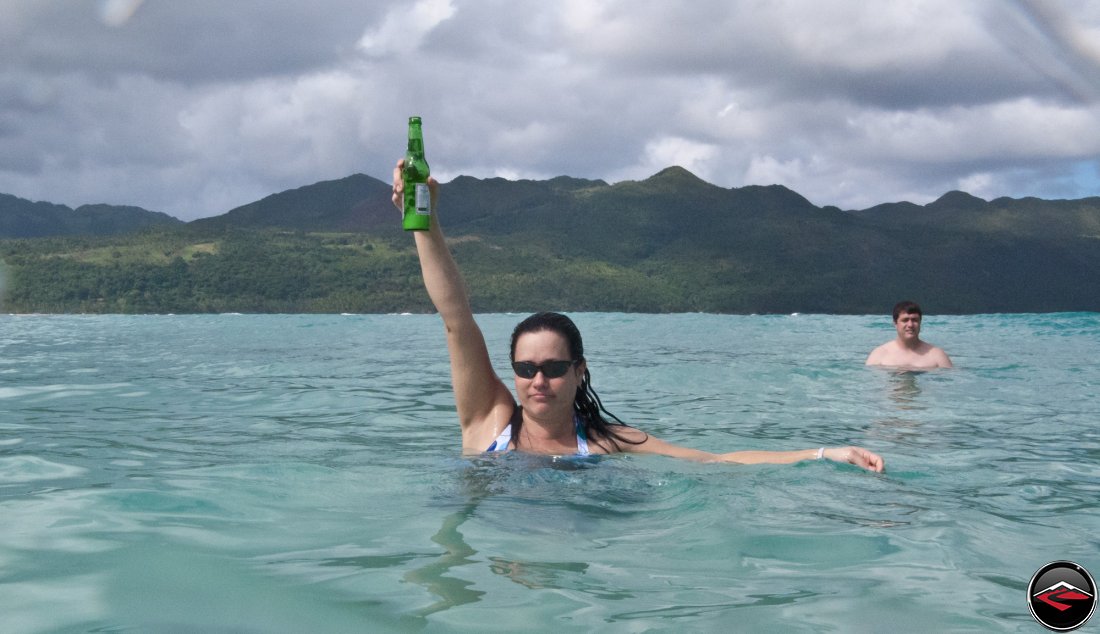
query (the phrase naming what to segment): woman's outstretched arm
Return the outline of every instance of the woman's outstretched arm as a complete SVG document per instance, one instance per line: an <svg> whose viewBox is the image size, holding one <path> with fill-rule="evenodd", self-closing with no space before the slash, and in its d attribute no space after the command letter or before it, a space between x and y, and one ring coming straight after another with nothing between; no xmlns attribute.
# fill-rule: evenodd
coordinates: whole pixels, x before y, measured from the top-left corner
<svg viewBox="0 0 1100 634"><path fill-rule="evenodd" d="M744 464L786 464L821 458L855 465L874 472L883 472L885 465L882 457L864 448L851 446L787 451L771 451L753 450L724 453L718 454L681 446L658 439L633 428L628 427L625 432L618 432L628 437L635 436L639 444L621 443L623 451L656 454L702 462L724 462Z"/></svg>

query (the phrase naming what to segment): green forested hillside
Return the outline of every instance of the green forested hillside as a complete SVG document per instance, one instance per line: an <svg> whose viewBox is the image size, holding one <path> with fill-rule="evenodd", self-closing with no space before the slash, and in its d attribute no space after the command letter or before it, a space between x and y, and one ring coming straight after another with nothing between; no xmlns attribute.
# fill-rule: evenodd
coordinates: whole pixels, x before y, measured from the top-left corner
<svg viewBox="0 0 1100 634"><path fill-rule="evenodd" d="M66 206L45 202L34 202L6 194L0 194L0 238L28 238L54 236L100 235L118 235L149 227L167 227L183 225L182 221L163 213L148 211L137 207L99 204L81 206L74 210Z"/></svg>
<svg viewBox="0 0 1100 634"><path fill-rule="evenodd" d="M669 168L646 180L614 184L563 177L546 181L458 178L442 187L440 217L469 285L475 311L541 310L882 313L902 297L919 300L933 313L1100 311L1100 201L983 200L955 191L924 207L901 202L858 212L816 207L798 194L780 186L725 189L709 184L680 168ZM389 185L374 178L358 175L277 194L220 216L173 228L149 229L125 235L0 240L6 283L0 310L17 312L392 312L429 310L410 236L400 231L398 214L389 203Z"/></svg>

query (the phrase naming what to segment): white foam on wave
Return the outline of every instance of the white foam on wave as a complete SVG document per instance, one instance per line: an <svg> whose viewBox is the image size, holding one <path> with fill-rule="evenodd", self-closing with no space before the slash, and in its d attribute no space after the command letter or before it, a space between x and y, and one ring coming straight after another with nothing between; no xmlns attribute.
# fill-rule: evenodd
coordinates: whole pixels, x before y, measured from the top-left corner
<svg viewBox="0 0 1100 634"><path fill-rule="evenodd" d="M36 386L0 388L0 399L9 398L18 398L37 395L42 400L78 396L89 396L105 390L113 390L126 387L132 387L131 383L106 383L102 384L61 384Z"/></svg>
<svg viewBox="0 0 1100 634"><path fill-rule="evenodd" d="M48 461L35 456L13 456L0 459L0 483L17 483L67 478L81 476L87 472L86 468Z"/></svg>

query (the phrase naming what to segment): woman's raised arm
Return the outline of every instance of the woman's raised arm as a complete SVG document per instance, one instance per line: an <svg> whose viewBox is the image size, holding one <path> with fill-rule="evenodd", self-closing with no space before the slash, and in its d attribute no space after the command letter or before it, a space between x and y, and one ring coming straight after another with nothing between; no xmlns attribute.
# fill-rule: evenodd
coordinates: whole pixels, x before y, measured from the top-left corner
<svg viewBox="0 0 1100 634"><path fill-rule="evenodd" d="M465 283L445 241L438 214L439 185L434 178L429 178L432 219L429 231L413 231L425 287L432 302L444 322L450 359L456 407L463 433L464 448L482 450L489 444L482 440L493 432L483 430L487 423L490 427L502 415L505 422L511 414L512 396L493 370L483 335L474 319ZM401 210L403 196L403 184L401 176L404 161L400 160L393 171L393 203Z"/></svg>

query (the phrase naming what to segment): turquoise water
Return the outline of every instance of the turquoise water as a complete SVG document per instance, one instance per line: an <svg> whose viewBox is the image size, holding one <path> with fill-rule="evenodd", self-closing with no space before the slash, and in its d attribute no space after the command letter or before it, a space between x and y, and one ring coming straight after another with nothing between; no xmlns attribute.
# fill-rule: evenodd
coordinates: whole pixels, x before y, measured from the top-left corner
<svg viewBox="0 0 1100 634"><path fill-rule="evenodd" d="M878 475L823 461L787 466L703 465L658 457L616 456L578 465L520 456L473 460L461 457L441 324L435 316L0 316L0 631L13 632L679 631L1042 631L1029 615L1024 594L1032 573L1052 559L1072 559L1100 575L1100 314L928 316L923 335L952 354L957 370L902 374L861 365L869 349L894 336L888 317L575 314L584 335L596 389L612 412L661 438L712 451L801 448L856 443L885 455L888 472ZM506 368L508 334L521 315L479 316L500 373Z"/></svg>

